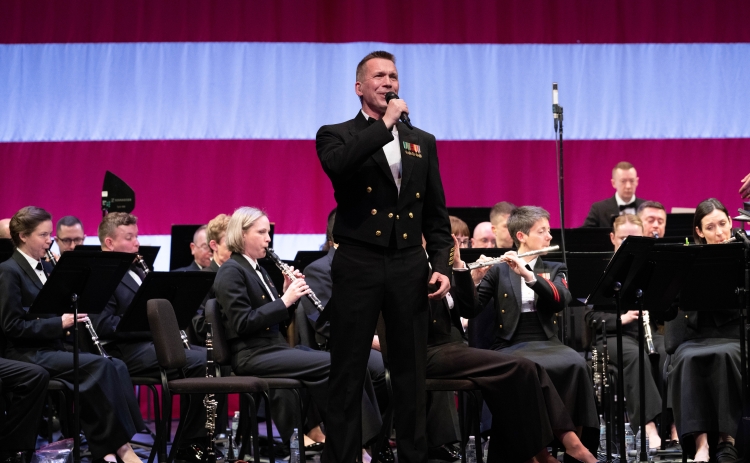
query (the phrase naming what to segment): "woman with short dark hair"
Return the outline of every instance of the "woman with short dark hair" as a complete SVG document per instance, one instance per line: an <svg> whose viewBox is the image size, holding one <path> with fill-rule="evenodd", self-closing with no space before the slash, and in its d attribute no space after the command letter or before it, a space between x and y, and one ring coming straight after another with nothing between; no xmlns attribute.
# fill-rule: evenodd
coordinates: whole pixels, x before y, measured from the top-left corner
<svg viewBox="0 0 750 463"><path fill-rule="evenodd" d="M64 349L63 340L75 322L84 322L87 314L79 314L77 319L70 313L59 316L30 316L27 312L45 283L52 268L42 260L51 243L52 217L45 209L29 206L18 211L10 221L10 233L16 249L12 257L0 265L0 320L6 343L5 358L36 364L47 370L51 378L62 382L73 390L73 354ZM127 368L121 361L87 353L79 353L79 368L81 411L80 422L93 458L98 459L114 454L127 463L141 463L128 443L137 431L135 423L143 424Z"/></svg>

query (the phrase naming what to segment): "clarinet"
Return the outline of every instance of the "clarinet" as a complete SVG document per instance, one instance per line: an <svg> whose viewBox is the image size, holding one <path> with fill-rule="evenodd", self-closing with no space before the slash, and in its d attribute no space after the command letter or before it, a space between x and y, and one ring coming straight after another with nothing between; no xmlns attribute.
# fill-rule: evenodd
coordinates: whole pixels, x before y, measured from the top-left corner
<svg viewBox="0 0 750 463"><path fill-rule="evenodd" d="M274 263L281 271L285 275L292 281L298 279L294 275L290 267L285 263L275 254L271 248L266 248L266 256L270 258ZM306 296L319 312L322 313L324 309L324 306L312 290L311 288Z"/></svg>
<svg viewBox="0 0 750 463"><path fill-rule="evenodd" d="M644 337L648 350L648 355L656 355L657 353L654 345L650 323L649 311L644 310L642 313L642 320L644 327Z"/></svg>
<svg viewBox="0 0 750 463"><path fill-rule="evenodd" d="M148 265L141 254L137 254L134 261L135 265L139 267L143 271L145 275L148 275L151 271ZM187 350L191 350L187 335L185 330L180 330L180 336L184 346Z"/></svg>
<svg viewBox="0 0 750 463"><path fill-rule="evenodd" d="M207 431L207 439L208 443L204 455L203 461L207 463L216 463L216 457L214 449L214 442L217 408L218 404L214 397L213 392L205 395L203 402L206 412L206 420L205 427ZM206 346L206 355L207 359L206 368L206 377L215 377L215 367L213 359L213 352L212 327L211 323L207 323Z"/></svg>
<svg viewBox="0 0 750 463"><path fill-rule="evenodd" d="M89 333L91 337L92 341L98 350L100 355L106 358L111 358L106 352L103 347L96 332L90 319L87 317L85 320L84 324ZM57 261L51 251L51 244L50 247L46 250L46 254L50 263L54 268L57 264Z"/></svg>

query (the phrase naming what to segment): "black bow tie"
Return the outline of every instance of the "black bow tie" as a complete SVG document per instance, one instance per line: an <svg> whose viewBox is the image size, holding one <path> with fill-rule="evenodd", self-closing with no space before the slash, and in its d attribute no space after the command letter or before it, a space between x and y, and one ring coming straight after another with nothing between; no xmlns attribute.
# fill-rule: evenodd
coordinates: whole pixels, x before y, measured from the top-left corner
<svg viewBox="0 0 750 463"><path fill-rule="evenodd" d="M373 125L376 121L377 123L377 120L371 117L369 118L368 119L368 125Z"/></svg>
<svg viewBox="0 0 750 463"><path fill-rule="evenodd" d="M635 209L635 202L631 202L631 203L619 206L619 209L621 212L628 208L633 209Z"/></svg>
<svg viewBox="0 0 750 463"><path fill-rule="evenodd" d="M41 262L42 261L38 262L35 268L36 270L43 271L43 267Z"/></svg>

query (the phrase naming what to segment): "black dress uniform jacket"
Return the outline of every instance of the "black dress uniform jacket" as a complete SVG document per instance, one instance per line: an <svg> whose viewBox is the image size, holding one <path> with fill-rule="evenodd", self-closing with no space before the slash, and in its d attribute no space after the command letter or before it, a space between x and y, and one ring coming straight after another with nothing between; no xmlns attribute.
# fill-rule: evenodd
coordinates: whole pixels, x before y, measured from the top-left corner
<svg viewBox="0 0 750 463"><path fill-rule="evenodd" d="M0 264L0 314L3 335L7 342L6 357L12 359L36 364L46 369L52 378L64 382L72 391L73 365L73 354L64 350L63 341L64 332L60 316L37 317L28 315L27 311L44 285L24 257L17 250L10 259ZM121 361L86 353L80 353L80 368L81 426L85 434L93 457L98 458L113 452L131 439L137 429L144 426L126 367ZM52 270L48 264L43 264L46 273Z"/></svg>

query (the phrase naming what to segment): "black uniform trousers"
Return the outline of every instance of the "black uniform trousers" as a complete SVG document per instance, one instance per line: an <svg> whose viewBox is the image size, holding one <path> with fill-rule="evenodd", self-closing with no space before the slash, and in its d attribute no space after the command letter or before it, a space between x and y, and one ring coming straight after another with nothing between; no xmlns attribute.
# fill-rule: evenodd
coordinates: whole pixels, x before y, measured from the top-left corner
<svg viewBox="0 0 750 463"><path fill-rule="evenodd" d="M639 373L639 341L631 336L623 335L623 369L626 403L626 407L631 426L636 433L636 427L640 427L640 396ZM654 342L654 346L659 356L658 365L654 365L648 355L647 348L644 352L645 365L644 369L645 373L644 377L646 402L645 413L645 423L652 421L661 413L662 405L661 393L652 372L652 368L658 367L658 374L662 375L666 355L663 336L655 333L652 335ZM607 344L610 364L617 366L617 337L607 337Z"/></svg>
<svg viewBox="0 0 750 463"><path fill-rule="evenodd" d="M149 341L128 342L119 341L106 344L107 353L124 362L130 375L136 377L147 377L161 379L158 361L153 342ZM204 396L181 394L180 414L187 414L184 419L183 439L191 439L205 437L206 433L205 425L206 421L205 407L201 404ZM183 369L186 377L204 377L206 373L206 348L191 345L191 350L185 350L187 363ZM169 373L169 379L175 379L179 378L177 370Z"/></svg>
<svg viewBox="0 0 750 463"><path fill-rule="evenodd" d="M35 448L37 429L44 404L50 374L42 367L23 362L0 358L0 387L5 405L5 409L0 409L0 412L6 412L5 420L0 429L0 450L31 450Z"/></svg>
<svg viewBox="0 0 750 463"><path fill-rule="evenodd" d="M480 387L483 396L493 414L490 445L487 462L522 462L531 458L553 441L555 436L553 432L576 431L567 410L545 370L537 364L529 360L495 351L471 348L459 341L428 348L427 375L431 378L456 378L469 379Z"/></svg>
<svg viewBox="0 0 750 463"><path fill-rule="evenodd" d="M101 356L82 352L79 356L79 386L81 405L80 422L88 443L92 458L100 458L115 451L130 440L136 432L136 422L143 422L127 368L123 362L117 359L108 359ZM74 373L72 352L44 349L9 349L6 353L6 357L38 365L47 370L51 378L61 381L72 391Z"/></svg>
<svg viewBox="0 0 750 463"><path fill-rule="evenodd" d="M331 331L331 366L328 415L326 423L327 437L324 458L329 463L355 461L360 451L360 400L372 339L381 310L385 321L389 357L387 361L391 374L393 389L398 456L401 463L421 462L427 454L425 373L427 336L427 295L428 265L424 250L420 245L400 250L342 243L334 255L332 264L333 296L329 304Z"/></svg>

